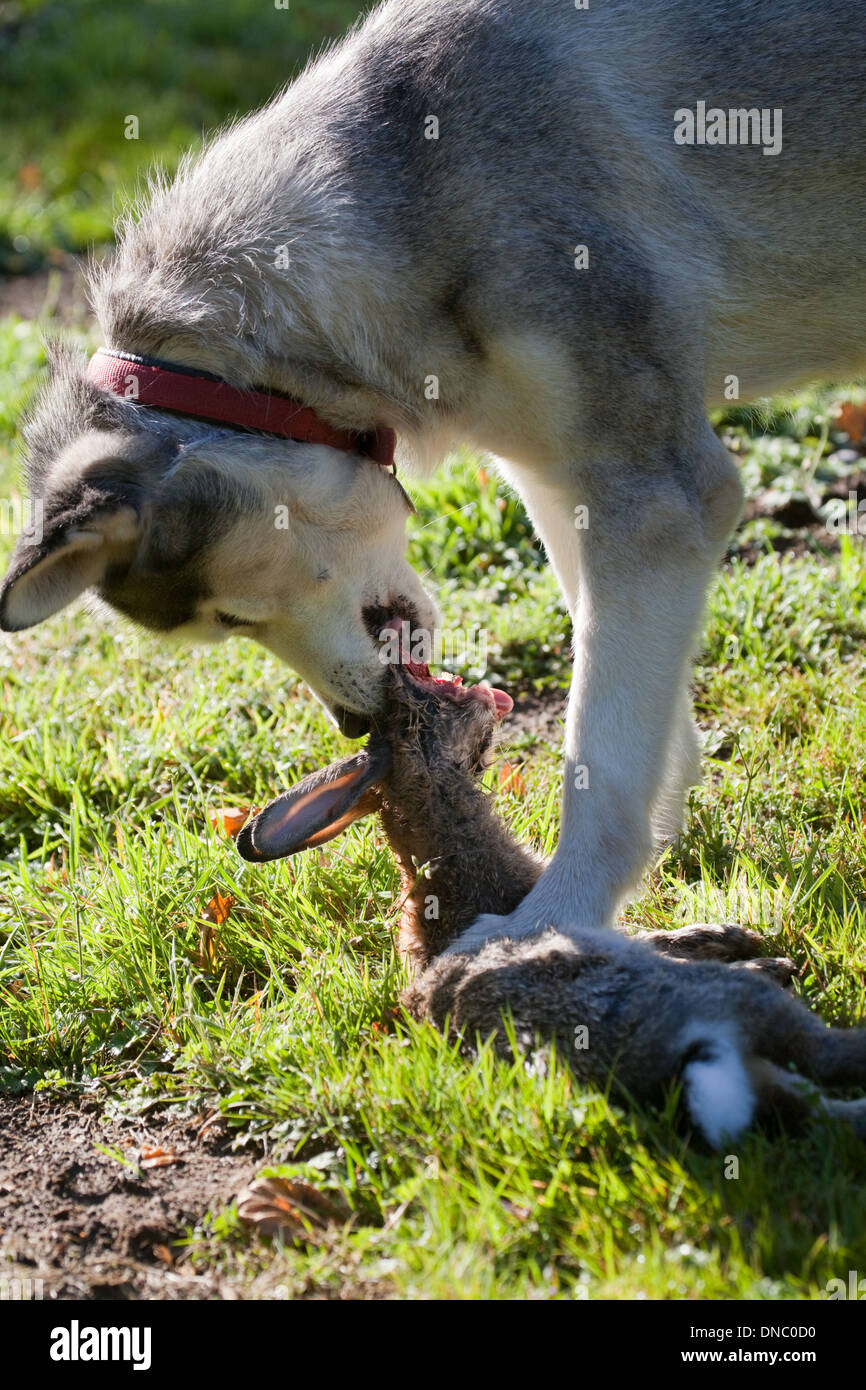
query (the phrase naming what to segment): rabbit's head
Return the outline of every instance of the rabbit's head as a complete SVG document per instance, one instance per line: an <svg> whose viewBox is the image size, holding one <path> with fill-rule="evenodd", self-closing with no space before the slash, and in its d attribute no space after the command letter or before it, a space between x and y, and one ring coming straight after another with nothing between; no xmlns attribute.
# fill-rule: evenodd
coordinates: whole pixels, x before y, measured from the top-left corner
<svg viewBox="0 0 866 1390"><path fill-rule="evenodd" d="M380 748L390 767L381 787L388 803L408 814L414 806L420 812L429 811L446 790L477 780L493 759L496 725L513 704L507 694L484 685L465 686L458 680L431 678L427 669L412 663L393 666L386 707L367 745L373 758Z"/></svg>
<svg viewBox="0 0 866 1390"><path fill-rule="evenodd" d="M285 857L333 838L359 817L381 811L387 824L396 816L403 828L411 827L419 833L436 834L436 816L446 818L449 806L470 790L492 758L496 724L513 706L509 696L484 684L466 687L458 680L432 678L426 666L410 662L390 666L384 707L364 750L307 776L254 817L238 836L238 850L244 859L259 861Z"/></svg>

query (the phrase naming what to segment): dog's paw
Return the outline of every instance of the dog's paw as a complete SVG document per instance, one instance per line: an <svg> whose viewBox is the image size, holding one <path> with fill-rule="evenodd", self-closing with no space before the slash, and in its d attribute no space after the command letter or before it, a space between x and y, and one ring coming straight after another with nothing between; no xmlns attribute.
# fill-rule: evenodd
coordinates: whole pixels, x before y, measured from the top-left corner
<svg viewBox="0 0 866 1390"><path fill-rule="evenodd" d="M531 933L522 932L515 920L517 913L506 916L484 914L478 917L472 925L452 942L443 954L453 955L466 954L476 954L488 941L506 939L519 939Z"/></svg>
<svg viewBox="0 0 866 1390"><path fill-rule="evenodd" d="M486 942L506 939L518 942L541 936L551 931L573 939L583 939L601 929L606 937L613 924L603 910L593 905L598 902L597 886L590 877L584 884L577 883L568 862L554 859L543 872L530 891L513 911L505 915L482 914L446 948L450 954L477 952Z"/></svg>
<svg viewBox="0 0 866 1390"><path fill-rule="evenodd" d="M521 941L540 936L552 930L571 935L569 931L564 930L560 913L534 907L531 894L509 915L482 914L446 948L450 954L465 954L476 953L489 942L499 940Z"/></svg>

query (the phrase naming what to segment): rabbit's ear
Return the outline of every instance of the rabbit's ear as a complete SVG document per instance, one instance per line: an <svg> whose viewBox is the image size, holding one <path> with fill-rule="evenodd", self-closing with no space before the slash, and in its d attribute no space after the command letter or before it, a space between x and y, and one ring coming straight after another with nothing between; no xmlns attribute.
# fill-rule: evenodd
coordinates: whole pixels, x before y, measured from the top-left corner
<svg viewBox="0 0 866 1390"><path fill-rule="evenodd" d="M310 774L289 791L272 802L244 826L236 841L239 853L246 860L258 862L285 857L301 850L323 844L340 833L359 817L375 812L379 805L378 784L390 768L390 752L384 744L332 763L327 769Z"/></svg>

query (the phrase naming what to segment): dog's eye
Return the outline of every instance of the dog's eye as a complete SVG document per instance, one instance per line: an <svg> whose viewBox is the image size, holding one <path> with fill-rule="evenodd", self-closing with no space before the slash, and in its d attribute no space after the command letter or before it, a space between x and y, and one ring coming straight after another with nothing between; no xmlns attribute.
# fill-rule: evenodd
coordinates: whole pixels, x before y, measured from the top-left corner
<svg viewBox="0 0 866 1390"><path fill-rule="evenodd" d="M223 626L230 628L250 627L255 625L252 620L245 620L221 611L216 611L214 615L215 619Z"/></svg>

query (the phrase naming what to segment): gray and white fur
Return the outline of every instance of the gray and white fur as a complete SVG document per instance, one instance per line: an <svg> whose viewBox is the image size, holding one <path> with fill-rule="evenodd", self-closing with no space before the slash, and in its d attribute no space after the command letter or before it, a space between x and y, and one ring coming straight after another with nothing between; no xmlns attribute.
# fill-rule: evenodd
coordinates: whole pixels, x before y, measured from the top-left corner
<svg viewBox="0 0 866 1390"><path fill-rule="evenodd" d="M674 831L699 764L686 684L708 585L742 507L739 475L705 413L734 388L742 401L808 380L860 374L866 361L863 190L866 173L866 35L858 0L600 0L581 10L566 0L390 0L317 60L269 106L218 136L170 182L157 182L94 286L94 304L107 345L291 393L337 426L397 428L406 458L430 467L456 442L489 452L522 496L545 544L575 625L575 669L567 720L561 842L550 864L517 908L469 925L467 942L607 928L644 869L654 834ZM0 596L0 627L28 628L87 590L154 630L213 641L240 627L298 670L348 731L358 733L381 709L385 687L376 624L396 613L429 630L437 610L404 560L405 500L394 480L357 457L167 416L87 386L75 357L62 353L28 431L31 490L45 502L45 539L18 545ZM699 104L781 112L781 147L676 143L676 113ZM287 530L273 526L278 506L289 516Z"/></svg>

